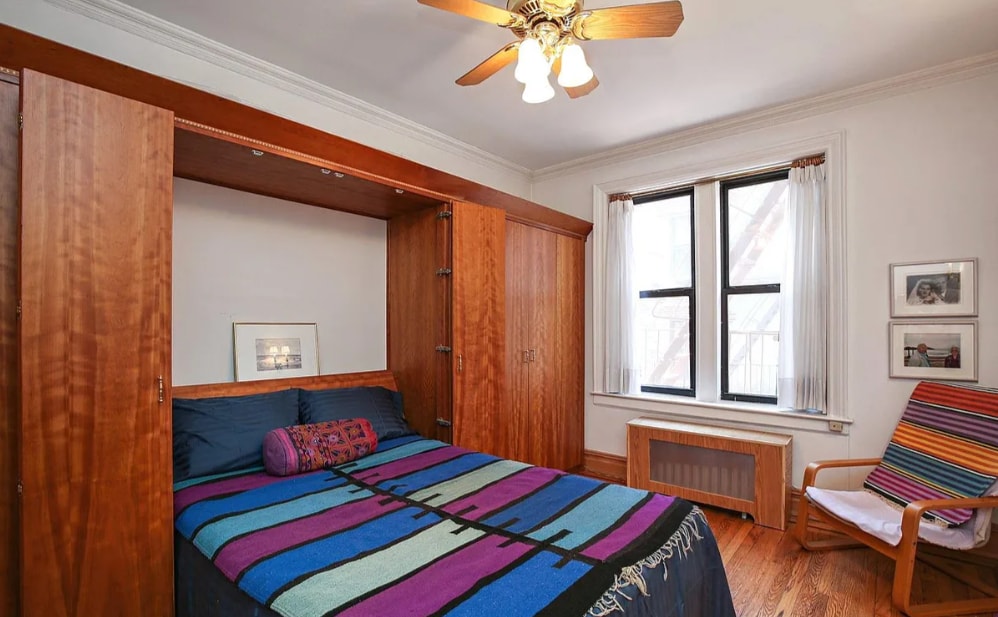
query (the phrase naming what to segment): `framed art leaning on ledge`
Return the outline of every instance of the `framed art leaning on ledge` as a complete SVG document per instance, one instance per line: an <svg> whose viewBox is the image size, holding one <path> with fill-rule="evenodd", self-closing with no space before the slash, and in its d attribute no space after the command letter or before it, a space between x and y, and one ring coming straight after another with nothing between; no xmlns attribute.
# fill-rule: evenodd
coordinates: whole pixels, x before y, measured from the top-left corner
<svg viewBox="0 0 998 617"><path fill-rule="evenodd" d="M976 322L891 322L889 335L890 345L890 377L952 381L978 381Z"/></svg>
<svg viewBox="0 0 998 617"><path fill-rule="evenodd" d="M235 381L247 381L318 375L317 327L315 323L243 323L235 322L233 328Z"/></svg>

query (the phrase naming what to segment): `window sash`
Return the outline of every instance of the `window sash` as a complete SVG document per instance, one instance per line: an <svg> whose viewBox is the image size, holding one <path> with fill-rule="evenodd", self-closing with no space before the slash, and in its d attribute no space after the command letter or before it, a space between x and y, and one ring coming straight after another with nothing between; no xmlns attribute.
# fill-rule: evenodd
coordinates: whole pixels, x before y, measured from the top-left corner
<svg viewBox="0 0 998 617"><path fill-rule="evenodd" d="M720 356L719 361L720 383L720 399L729 401L763 403L776 405L777 395L770 396L733 392L730 388L730 343L729 336L730 328L729 299L731 295L754 294L780 294L780 284L731 285L730 280L730 262L729 191L739 188L789 179L789 168L731 180L719 182L720 202L719 214L720 232L720 261L721 265L720 298Z"/></svg>
<svg viewBox="0 0 998 617"><path fill-rule="evenodd" d="M641 384L640 391L645 392L677 395L691 397L696 396L696 352L697 348L696 315L696 267L695 263L696 247L695 204L694 185L641 195L633 197L633 204L637 206L651 202L685 196L688 198L690 214L690 287L684 287L648 290L639 290L639 299L673 297L688 297L689 319L689 378L690 388L677 388L665 386Z"/></svg>

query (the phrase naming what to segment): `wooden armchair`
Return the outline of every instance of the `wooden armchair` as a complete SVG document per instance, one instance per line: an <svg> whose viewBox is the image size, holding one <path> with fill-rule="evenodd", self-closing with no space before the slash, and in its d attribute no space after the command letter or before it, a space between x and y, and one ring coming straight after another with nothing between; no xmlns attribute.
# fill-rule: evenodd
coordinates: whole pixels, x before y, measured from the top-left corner
<svg viewBox="0 0 998 617"><path fill-rule="evenodd" d="M926 617L998 612L998 588L979 580L968 580L942 562L936 561L935 545L962 551L986 544L990 535L991 509L998 507L998 390L924 382L917 386L882 458L825 461L811 463L805 470L795 532L796 538L808 551L867 546L896 561L892 593L893 605L911 617ZM911 587L916 557L992 597L912 605ZM815 487L816 476L822 469L874 466L861 491L835 491ZM809 527L813 519L846 536L820 540L809 539Z"/></svg>

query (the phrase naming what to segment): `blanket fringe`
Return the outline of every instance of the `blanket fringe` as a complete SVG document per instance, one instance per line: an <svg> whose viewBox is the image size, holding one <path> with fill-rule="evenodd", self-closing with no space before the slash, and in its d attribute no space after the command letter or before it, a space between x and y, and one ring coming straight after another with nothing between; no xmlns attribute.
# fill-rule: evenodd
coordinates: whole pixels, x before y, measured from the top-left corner
<svg viewBox="0 0 998 617"><path fill-rule="evenodd" d="M605 617L619 611L623 612L622 600L632 600L631 596L627 595L623 590L634 587L641 595L649 596L644 572L645 568L651 570L656 568L674 555L677 550L682 550L679 554L681 558L691 551L695 540L702 540L699 524L708 525L705 516L698 507L694 507L667 543L635 564L625 567L615 577L614 583L588 611L587 617ZM663 579L668 579L668 568L663 565Z"/></svg>

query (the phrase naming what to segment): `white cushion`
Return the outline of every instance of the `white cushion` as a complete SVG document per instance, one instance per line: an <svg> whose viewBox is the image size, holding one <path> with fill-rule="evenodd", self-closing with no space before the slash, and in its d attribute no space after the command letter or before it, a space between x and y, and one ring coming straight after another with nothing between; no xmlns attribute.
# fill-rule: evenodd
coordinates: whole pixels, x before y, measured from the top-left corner
<svg viewBox="0 0 998 617"><path fill-rule="evenodd" d="M806 489L807 496L815 503L836 516L852 523L862 530L894 546L898 545L901 539L901 529L902 511L889 505L874 493L863 490L845 491L823 489L811 486ZM919 526L919 537L927 542L953 549L966 550L986 544L990 535L991 509L977 509L969 521L956 527L944 527L922 520ZM989 493L994 493L994 486Z"/></svg>

